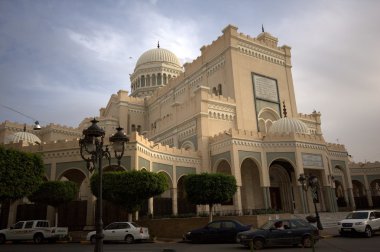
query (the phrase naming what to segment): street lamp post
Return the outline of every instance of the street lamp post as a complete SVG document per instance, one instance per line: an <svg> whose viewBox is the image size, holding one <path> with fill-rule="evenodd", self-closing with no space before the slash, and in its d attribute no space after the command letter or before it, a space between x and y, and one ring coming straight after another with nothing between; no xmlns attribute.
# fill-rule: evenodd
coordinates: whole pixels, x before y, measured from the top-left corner
<svg viewBox="0 0 380 252"><path fill-rule="evenodd" d="M307 192L310 187L315 210L316 219L317 223L317 227L319 230L323 230L323 227L321 223L318 211L316 204L318 200L318 196L319 184L318 179L316 176L312 175L309 176L309 175L300 174L298 181L300 182L304 191Z"/></svg>
<svg viewBox="0 0 380 252"><path fill-rule="evenodd" d="M104 146L104 141L105 131L98 126L97 123L98 122L95 118L91 121L92 125L87 128L83 130L83 137L79 140L80 150L81 157L86 161L87 165L87 169L92 173L97 167L99 174L99 192L97 200L96 231L96 242L94 252L103 252L103 239L104 237L103 232L102 209L103 202L102 187L102 178L103 174L102 167L102 159L106 157L110 163L111 155L107 145ZM112 136L109 139L112 144L113 149L116 157L118 161L118 165L120 166L120 161L124 153L124 146L129 140L123 131L123 128L118 127L116 133Z"/></svg>

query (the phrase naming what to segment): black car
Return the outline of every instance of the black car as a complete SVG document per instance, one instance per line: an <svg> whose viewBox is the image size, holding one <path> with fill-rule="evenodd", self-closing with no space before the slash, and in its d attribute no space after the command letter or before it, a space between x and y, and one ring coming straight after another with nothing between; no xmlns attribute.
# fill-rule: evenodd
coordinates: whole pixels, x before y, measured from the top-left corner
<svg viewBox="0 0 380 252"><path fill-rule="evenodd" d="M215 243L219 242L226 243L231 242L236 243L236 234L240 232L249 230L252 225L245 225L235 220L218 220L209 223L204 227L187 232L184 236L185 240L196 243Z"/></svg>
<svg viewBox="0 0 380 252"><path fill-rule="evenodd" d="M297 246L300 244L305 247L310 247L319 240L319 230L314 226L302 219L279 219L275 220L270 220L260 228L238 233L237 236L237 242L245 246L249 247L251 246L256 249L261 249L265 247L276 246L285 246L289 245L293 246Z"/></svg>

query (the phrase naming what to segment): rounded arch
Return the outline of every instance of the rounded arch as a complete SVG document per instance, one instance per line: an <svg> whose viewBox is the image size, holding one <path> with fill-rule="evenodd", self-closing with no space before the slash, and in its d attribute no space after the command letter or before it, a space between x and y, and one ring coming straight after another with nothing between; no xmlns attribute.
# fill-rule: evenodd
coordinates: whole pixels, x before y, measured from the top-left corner
<svg viewBox="0 0 380 252"><path fill-rule="evenodd" d="M380 179L376 179L370 182L370 187L372 196L380 196Z"/></svg>
<svg viewBox="0 0 380 252"><path fill-rule="evenodd" d="M195 150L195 146L194 146L193 142L189 141L184 141L186 142L182 143L181 148L182 148L186 150L193 151Z"/></svg>
<svg viewBox="0 0 380 252"><path fill-rule="evenodd" d="M161 170L156 173L160 173L164 174L167 179L168 186L168 190L167 190L160 195L154 197L153 200L153 211L156 216L166 216L172 214L172 199L173 195L172 194L173 182L171 177L166 171L162 170Z"/></svg>
<svg viewBox="0 0 380 252"><path fill-rule="evenodd" d="M241 196L243 212L249 214L252 209L262 209L266 207L264 202L262 190L260 185L262 184L261 180L261 171L259 163L256 159L252 158L247 158L242 161L240 166L241 172Z"/></svg>
<svg viewBox="0 0 380 252"><path fill-rule="evenodd" d="M297 187L296 181L294 165L291 161L285 158L279 158L274 160L270 163L269 170L269 179L270 185L269 189L270 203L272 208L278 210L282 210L288 212L292 212L296 207L294 204L295 201L294 196L294 187Z"/></svg>
<svg viewBox="0 0 380 252"><path fill-rule="evenodd" d="M356 209L366 209L369 207L368 200L366 196L366 192L364 184L361 181L357 180L353 179L355 180L352 180L353 189L353 193Z"/></svg>
<svg viewBox="0 0 380 252"><path fill-rule="evenodd" d="M365 196L365 188L363 184L363 183L358 180L352 180L353 187L353 191L354 197L361 197Z"/></svg>
<svg viewBox="0 0 380 252"><path fill-rule="evenodd" d="M184 184L186 176L187 175L181 175L177 182L177 198L178 214L183 214L196 213L196 205L189 202L186 196L185 186Z"/></svg>
<svg viewBox="0 0 380 252"><path fill-rule="evenodd" d="M215 172L220 173L226 174L228 175L232 175L232 172L230 163L225 159L219 159L215 164Z"/></svg>
<svg viewBox="0 0 380 252"><path fill-rule="evenodd" d="M103 167L103 172L121 171L127 171L126 167L125 169L121 164L121 166L115 165L110 165Z"/></svg>
<svg viewBox="0 0 380 252"><path fill-rule="evenodd" d="M87 198L87 189L89 185L89 178L80 169L72 168L74 169L69 169L65 171L57 177L58 182L59 181L71 181L75 182L78 186L79 191L78 192L77 199L86 198Z"/></svg>

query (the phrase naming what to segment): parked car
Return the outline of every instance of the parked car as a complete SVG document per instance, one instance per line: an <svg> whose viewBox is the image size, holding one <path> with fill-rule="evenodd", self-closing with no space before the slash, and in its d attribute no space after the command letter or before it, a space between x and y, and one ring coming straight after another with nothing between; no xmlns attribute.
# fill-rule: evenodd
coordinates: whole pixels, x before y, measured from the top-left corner
<svg viewBox="0 0 380 252"><path fill-rule="evenodd" d="M55 241L67 237L68 233L68 227L50 227L48 220L28 220L26 221L20 221L13 225L9 228L0 230L0 244L4 243L7 241L25 241L32 240L35 244L41 243L45 240L50 241Z"/></svg>
<svg viewBox="0 0 380 252"><path fill-rule="evenodd" d="M209 223L204 227L187 232L183 237L185 240L196 243L200 243L229 242L236 242L236 234L239 232L245 231L250 229L252 225L245 225L235 220L218 220Z"/></svg>
<svg viewBox="0 0 380 252"><path fill-rule="evenodd" d="M114 222L105 227L103 232L104 236L104 241L123 241L129 244L137 241L146 240L150 239L149 231L147 227L142 227L136 223L132 222ZM92 244L96 242L95 234L96 236L96 231L92 231L87 234L86 240L90 241Z"/></svg>
<svg viewBox="0 0 380 252"><path fill-rule="evenodd" d="M302 219L280 219L276 220L270 220L260 228L238 233L237 236L237 242L243 245L248 247L253 246L256 250L261 249L265 247L276 246L285 246L289 245L293 246L297 246L300 244L307 248L312 247L313 243L317 242L319 239L319 230L314 226Z"/></svg>
<svg viewBox="0 0 380 252"><path fill-rule="evenodd" d="M373 233L380 230L380 210L361 210L359 211L354 211L348 214L345 219L338 222L338 229L339 233L343 236L347 234L363 234L367 237L371 237Z"/></svg>

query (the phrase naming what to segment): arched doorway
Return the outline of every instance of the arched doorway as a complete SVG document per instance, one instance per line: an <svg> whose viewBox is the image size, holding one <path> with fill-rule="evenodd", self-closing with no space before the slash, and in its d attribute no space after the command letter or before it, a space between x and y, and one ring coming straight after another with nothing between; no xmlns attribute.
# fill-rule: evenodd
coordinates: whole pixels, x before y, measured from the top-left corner
<svg viewBox="0 0 380 252"><path fill-rule="evenodd" d="M375 179L377 180L373 180L370 184L372 199L374 209L375 208L379 208L380 206L380 179Z"/></svg>
<svg viewBox="0 0 380 252"><path fill-rule="evenodd" d="M241 184L242 182L241 191L241 196L243 213L247 214L251 213L253 209L261 209L265 208L265 205L263 197L263 192L260 186L260 175L259 168L255 161L251 159L245 159L241 165Z"/></svg>
<svg viewBox="0 0 380 252"><path fill-rule="evenodd" d="M153 202L153 214L156 216L170 216L172 213L172 195L171 190L173 187L171 177L165 172L158 172L165 175L167 179L168 187L169 189L165 191L165 192L158 196L154 197Z"/></svg>
<svg viewBox="0 0 380 252"><path fill-rule="evenodd" d="M344 208L347 207L347 203L345 197L343 184L338 180L335 180L335 193L338 207L340 208Z"/></svg>
<svg viewBox="0 0 380 252"><path fill-rule="evenodd" d="M270 197L271 208L277 210L288 212L293 212L295 207L294 192L294 180L295 182L294 173L294 169L291 163L285 160L277 160L272 162L269 169L270 187L269 189Z"/></svg>
<svg viewBox="0 0 380 252"><path fill-rule="evenodd" d="M184 182L185 180L185 176L183 176L178 180L177 187L177 198L178 214L192 214L196 213L196 205L191 203L187 200Z"/></svg>
<svg viewBox="0 0 380 252"><path fill-rule="evenodd" d="M71 230L83 230L84 226L86 226L87 206L87 201L89 185L89 181L86 176L81 170L77 169L68 169L58 177L58 180L63 181L72 181L77 184L79 189L78 194L75 200L62 205L58 207L58 225L63 226L67 226Z"/></svg>
<svg viewBox="0 0 380 252"><path fill-rule="evenodd" d="M367 209L369 205L368 206L368 201L366 196L365 189L364 185L359 181L357 180L352 180L353 189L353 193L356 207L358 209Z"/></svg>
<svg viewBox="0 0 380 252"><path fill-rule="evenodd" d="M232 175L231 168L230 164L225 160L221 160L218 164L216 170L217 173L220 173L228 175ZM229 199L231 200L222 203L221 205L224 206L232 206L233 204L233 198Z"/></svg>

